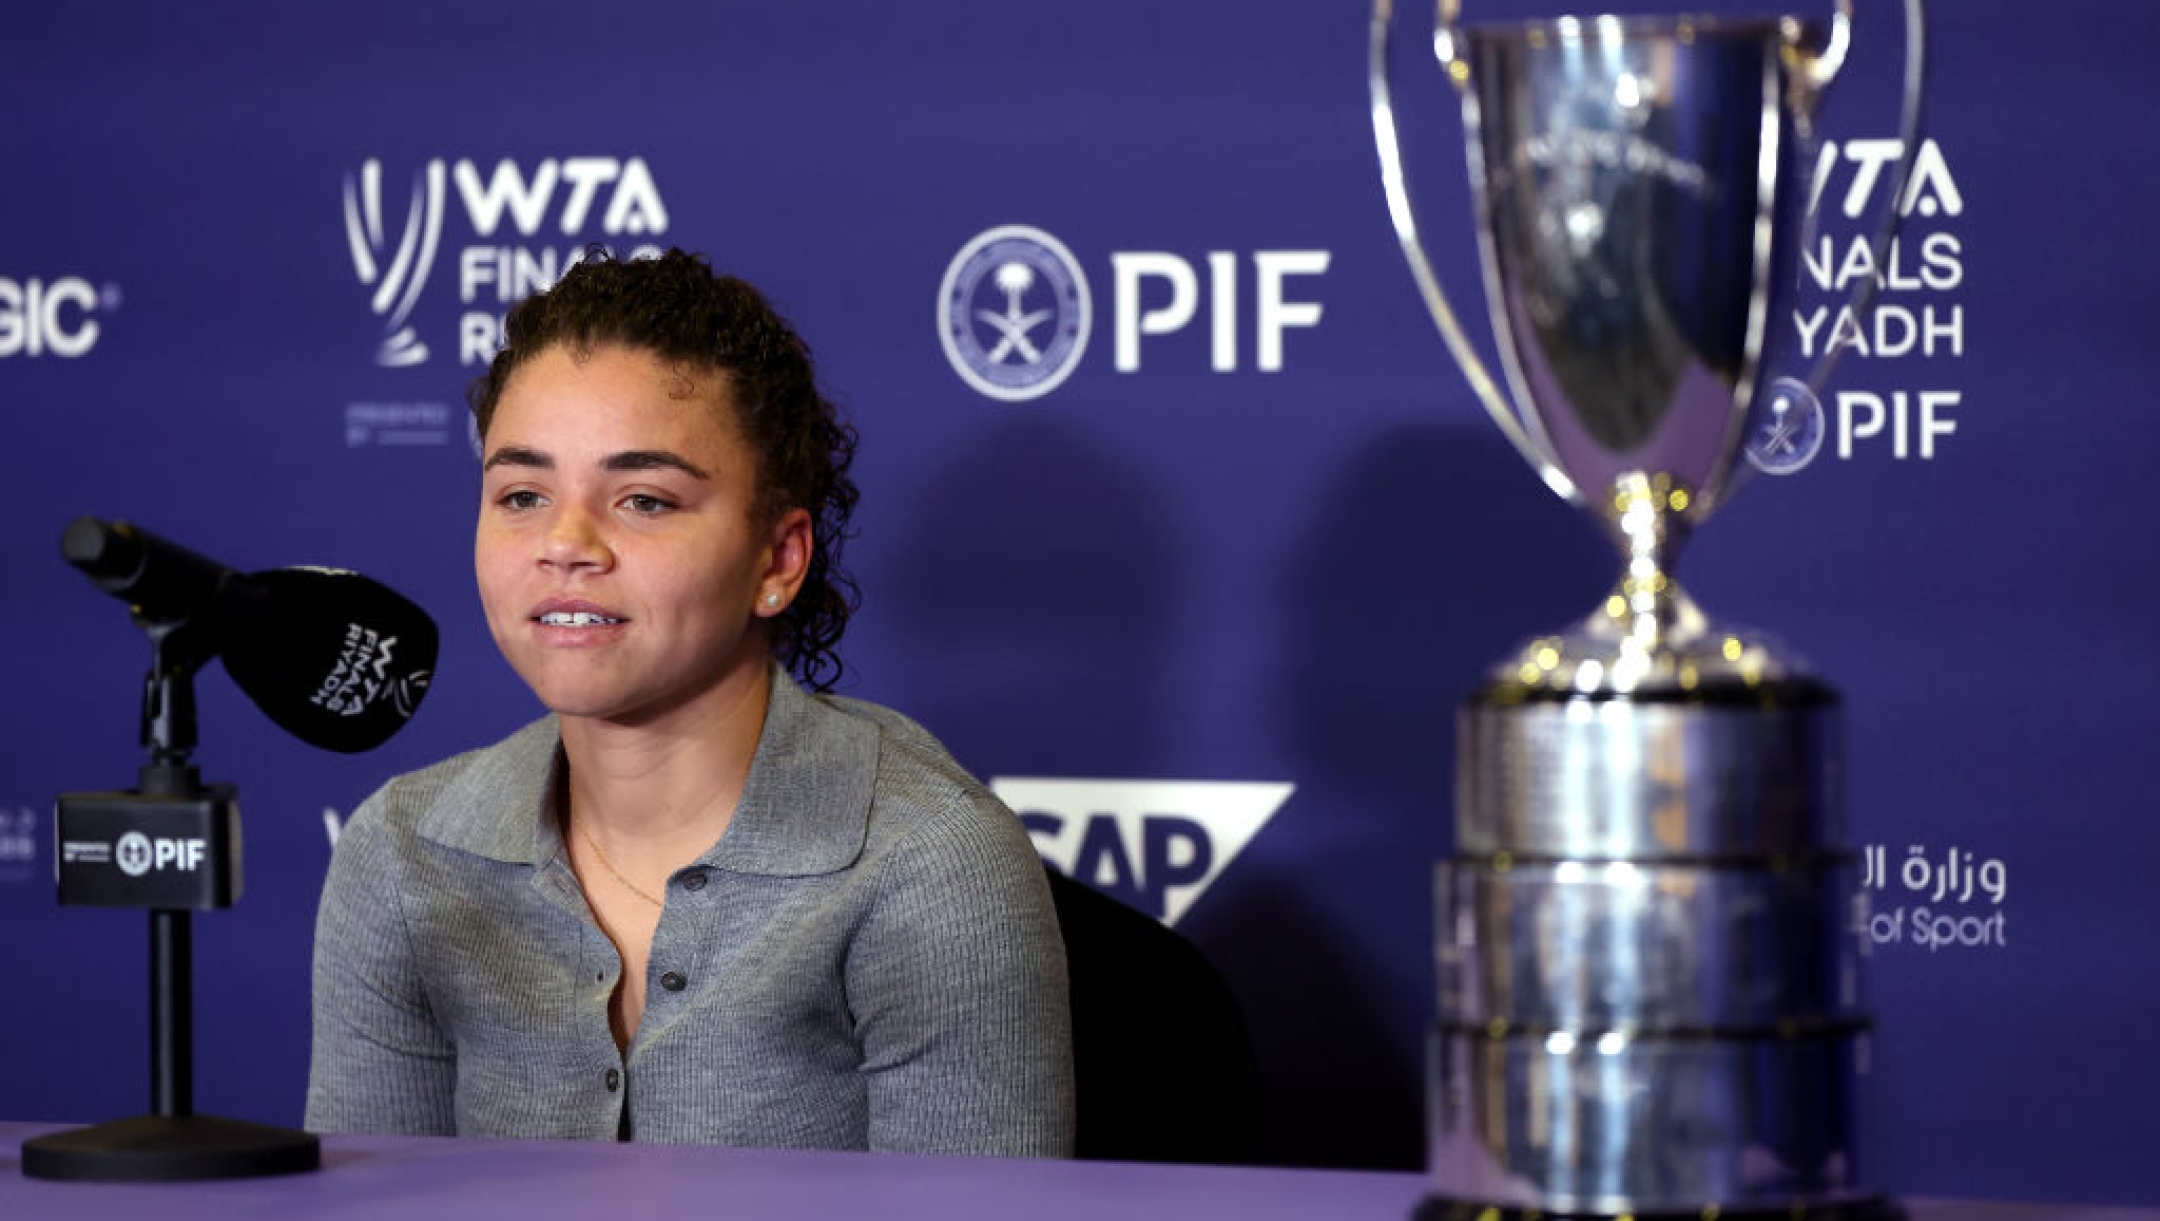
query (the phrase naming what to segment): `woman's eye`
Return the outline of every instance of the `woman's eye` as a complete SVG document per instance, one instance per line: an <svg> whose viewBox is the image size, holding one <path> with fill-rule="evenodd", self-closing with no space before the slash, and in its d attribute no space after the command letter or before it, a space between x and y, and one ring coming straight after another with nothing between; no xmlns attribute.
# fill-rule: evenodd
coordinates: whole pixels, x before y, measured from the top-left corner
<svg viewBox="0 0 2160 1221"><path fill-rule="evenodd" d="M501 507L512 510L525 510L537 507L541 502L541 498L536 492L521 489L508 492L499 497L497 502Z"/></svg>
<svg viewBox="0 0 2160 1221"><path fill-rule="evenodd" d="M673 504L659 497L648 494L634 494L624 498L623 505L632 512L641 515L656 515L673 508Z"/></svg>

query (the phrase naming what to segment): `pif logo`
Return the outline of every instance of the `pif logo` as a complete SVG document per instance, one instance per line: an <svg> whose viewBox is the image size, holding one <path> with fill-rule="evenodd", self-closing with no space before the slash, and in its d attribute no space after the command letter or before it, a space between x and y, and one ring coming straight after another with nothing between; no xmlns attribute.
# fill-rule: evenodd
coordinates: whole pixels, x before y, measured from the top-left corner
<svg viewBox="0 0 2160 1221"><path fill-rule="evenodd" d="M983 395L1012 403L1049 394L1073 373L1085 352L1092 325L1093 304L1087 274L1071 250L1048 232L1027 225L1005 225L985 231L967 242L948 264L937 298L938 335L946 357L960 378ZM1317 326L1325 312L1320 301L1292 296L1313 291L1311 285L1292 287L1292 279L1321 276L1331 264L1329 250L1254 250L1205 252L1205 278L1190 257L1170 251L1114 251L1109 257L1113 362L1119 374L1140 373L1144 339L1175 336L1195 326L1205 305L1208 369L1215 374L1236 373L1247 360L1262 374L1284 369L1286 331ZM1242 334L1251 335L1250 357L1241 350Z"/></svg>
<svg viewBox="0 0 2160 1221"><path fill-rule="evenodd" d="M1899 139L1860 139L1823 143L1808 192L1813 232L1801 250L1801 295L1790 315L1798 356L1820 371L1830 359L1842 360L1837 377L1868 377L1854 362L1905 362L1904 376L1943 376L1946 363L1964 358L1967 329L1963 291L1969 254L1960 224L1967 203L1941 144L1931 137L1914 148L1906 184L1895 200L1890 197L1906 147ZM1789 377L1775 384L1757 405L1745 453L1758 470L1791 475L1826 453L1844 462L1870 452L1898 460L1934 461L1960 427L1965 405L1963 388L1952 385L1889 390L1858 386L1818 397L1819 375L1805 383ZM1899 222L1895 236L1884 242L1872 222L1888 210Z"/></svg>
<svg viewBox="0 0 2160 1221"><path fill-rule="evenodd" d="M1027 226L1009 225L987 231L969 242L949 265L939 292L939 335L949 362L968 384L987 397L1018 402L1047 393L1071 375L1087 345L1092 309L1087 279L1069 250L1050 234Z"/></svg>
<svg viewBox="0 0 2160 1221"><path fill-rule="evenodd" d="M93 350L102 330L96 314L117 307L121 296L117 287L108 285L101 290L80 277L63 277L47 281L34 278L18 280L0 276L0 357L52 355L63 358L79 358Z"/></svg>
<svg viewBox="0 0 2160 1221"><path fill-rule="evenodd" d="M1174 925L1203 895L1295 791L1292 783L1026 778L993 778L991 790L1020 816L1043 859L1062 872L1170 925Z"/></svg>
<svg viewBox="0 0 2160 1221"><path fill-rule="evenodd" d="M153 850L150 839L142 832L130 831L121 836L115 844L114 860L122 872L132 877L140 877L152 868Z"/></svg>
<svg viewBox="0 0 2160 1221"><path fill-rule="evenodd" d="M131 877L140 877L153 870L172 869L193 872L201 867L207 851L207 841L197 838L178 839L160 837L154 839L139 831L129 831L120 836L114 846L113 860L121 871Z"/></svg>

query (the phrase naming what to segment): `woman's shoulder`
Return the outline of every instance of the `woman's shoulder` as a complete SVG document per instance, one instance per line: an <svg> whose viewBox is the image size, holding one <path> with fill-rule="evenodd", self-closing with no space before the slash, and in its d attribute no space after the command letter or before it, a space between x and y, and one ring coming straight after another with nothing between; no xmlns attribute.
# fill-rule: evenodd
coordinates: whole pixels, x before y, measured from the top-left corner
<svg viewBox="0 0 2160 1221"><path fill-rule="evenodd" d="M869 836L871 847L904 841L917 848L960 840L976 842L979 849L994 844L1007 851L1027 846L1026 836L1016 816L923 725L893 708L859 699L824 695L816 697L828 710L874 728L876 737Z"/></svg>
<svg viewBox="0 0 2160 1221"><path fill-rule="evenodd" d="M352 823L398 834L412 834L445 807L464 808L482 799L541 786L560 742L559 726L551 716L534 721L493 744L468 750L415 770L396 775L382 784L353 815Z"/></svg>
<svg viewBox="0 0 2160 1221"><path fill-rule="evenodd" d="M865 700L827 694L815 698L830 711L868 724L876 732L876 768L880 796L890 791L936 803L949 802L972 806L985 799L994 804L997 800L928 729L910 717L890 707Z"/></svg>

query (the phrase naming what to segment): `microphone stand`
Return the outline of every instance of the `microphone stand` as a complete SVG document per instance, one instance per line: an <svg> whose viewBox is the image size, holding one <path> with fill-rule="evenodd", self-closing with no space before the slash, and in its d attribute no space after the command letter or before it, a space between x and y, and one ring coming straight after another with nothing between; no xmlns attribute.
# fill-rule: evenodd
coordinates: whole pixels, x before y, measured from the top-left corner
<svg viewBox="0 0 2160 1221"><path fill-rule="evenodd" d="M193 676L218 650L208 625L192 620L152 621L137 615L152 642L154 660L145 681L140 737L149 757L138 771L138 788L126 792L61 794L58 815L61 903L150 908L150 1024L151 1114L48 1134L23 1142L22 1173L46 1180L147 1182L250 1177L311 1171L320 1166L320 1141L311 1133L193 1113L191 909L229 907L240 891L237 793L232 784L204 785L189 757L197 741Z"/></svg>

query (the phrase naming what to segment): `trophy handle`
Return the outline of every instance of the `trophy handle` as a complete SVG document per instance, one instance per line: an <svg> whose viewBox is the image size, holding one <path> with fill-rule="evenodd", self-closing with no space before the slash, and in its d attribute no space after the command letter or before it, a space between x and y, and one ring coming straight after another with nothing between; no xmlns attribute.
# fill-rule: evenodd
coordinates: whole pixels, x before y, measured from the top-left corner
<svg viewBox="0 0 2160 1221"><path fill-rule="evenodd" d="M1581 495L1559 465L1542 436L1526 429L1465 334L1424 250L1408 191L1394 115L1389 54L1393 0L1374 0L1370 37L1368 74L1374 127L1386 197L1395 231L1419 290L1450 351L1485 409L1510 443L1556 492L1572 502ZM1458 87L1465 78L1465 67L1455 55L1454 26L1459 6L1457 0L1440 0L1434 46Z"/></svg>
<svg viewBox="0 0 2160 1221"><path fill-rule="evenodd" d="M1893 173L1882 216L1870 247L1874 267L1882 268L1903 221L1903 207L1919 150L1924 113L1926 34L1924 0L1905 0L1906 44L1904 83L1898 132L1901 152ZM1849 51L1852 0L1837 0L1830 41L1821 53L1806 57L1796 66L1809 92L1808 105L1797 108L1804 124L1812 111L1812 99L1837 75ZM1810 396L1819 396L1847 345L1833 344L1819 356L1804 383ZM1856 319L1867 313L1881 289L1879 276L1861 276L1845 306ZM1815 222L1811 207L1808 226L1811 230ZM1811 199L1821 184L1811 184Z"/></svg>

